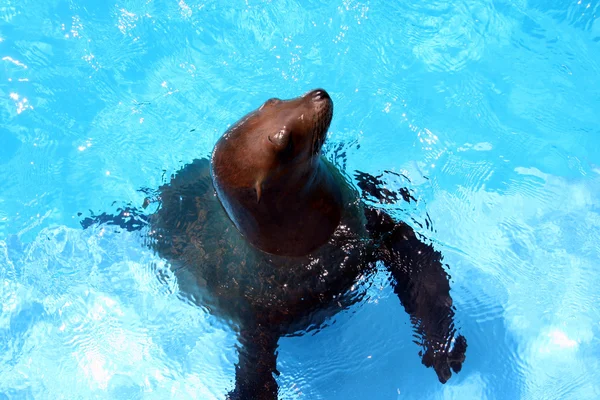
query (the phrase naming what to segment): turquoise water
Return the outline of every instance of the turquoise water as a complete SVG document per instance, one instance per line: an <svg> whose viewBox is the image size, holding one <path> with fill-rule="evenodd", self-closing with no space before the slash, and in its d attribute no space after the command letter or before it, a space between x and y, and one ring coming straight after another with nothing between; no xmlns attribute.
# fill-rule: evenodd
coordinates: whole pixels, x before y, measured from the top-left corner
<svg viewBox="0 0 600 400"><path fill-rule="evenodd" d="M407 175L418 205L392 210L434 241L449 265L458 326L470 342L463 370L444 385L420 363L409 320L381 273L363 303L339 314L319 333L280 340L279 359L281 399L600 399L600 151L600 3L596 1L364 1L172 1L130 0L121 2L0 0L0 399L222 399L233 384L236 336L227 326L177 296L177 283L163 262L142 245L141 235L99 227L82 231L78 213L112 211L126 203L141 206L145 195L139 188L155 188L190 160L208 154L220 134L241 116L271 97L295 97L317 86L327 89L336 105L326 153L348 172L359 170L377 174L387 169ZM434 232L418 225L428 217L433 221ZM389 186L399 188L408 182L388 179Z"/></svg>

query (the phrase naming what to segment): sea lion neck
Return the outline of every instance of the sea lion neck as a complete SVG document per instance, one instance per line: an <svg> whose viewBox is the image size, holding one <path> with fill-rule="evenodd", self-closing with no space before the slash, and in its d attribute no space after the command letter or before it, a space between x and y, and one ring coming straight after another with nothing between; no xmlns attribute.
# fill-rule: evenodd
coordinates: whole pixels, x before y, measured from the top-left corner
<svg viewBox="0 0 600 400"><path fill-rule="evenodd" d="M254 189L229 187L219 184L218 180L213 180L217 195L223 207L238 230L255 248L267 253L284 256L304 256L314 251L327 242L339 224L343 209L343 203L341 189L324 160L319 159L315 173L311 176L311 180L300 186L288 186L280 188L276 185L265 186L258 203Z"/></svg>

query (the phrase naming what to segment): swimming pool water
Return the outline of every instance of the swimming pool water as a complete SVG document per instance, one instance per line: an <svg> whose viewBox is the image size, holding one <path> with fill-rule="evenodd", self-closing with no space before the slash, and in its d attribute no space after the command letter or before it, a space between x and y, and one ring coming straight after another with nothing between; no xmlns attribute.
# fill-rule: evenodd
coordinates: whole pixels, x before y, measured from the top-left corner
<svg viewBox="0 0 600 400"><path fill-rule="evenodd" d="M279 357L281 399L600 399L600 208L600 3L596 1L502 1L480 0L438 1L173 1L131 0L114 2L2 0L0 12L0 398L19 399L222 399L231 387L236 359L236 335L222 322L181 299L167 266L144 246L140 235L98 227L82 231L79 213L110 211L129 202L141 206L145 195L139 188L155 188L191 159L207 155L226 127L269 97L291 98L321 85L328 90L336 104L326 153L350 174L357 169L375 174L388 170L404 173L412 182L388 179L390 187L409 186L419 200L417 206L391 210L433 240L449 265L458 324L469 345L463 370L442 386L432 370L421 365L408 318L381 273L363 303L339 314L320 332L280 340ZM418 226L428 215L433 222L434 231Z"/></svg>

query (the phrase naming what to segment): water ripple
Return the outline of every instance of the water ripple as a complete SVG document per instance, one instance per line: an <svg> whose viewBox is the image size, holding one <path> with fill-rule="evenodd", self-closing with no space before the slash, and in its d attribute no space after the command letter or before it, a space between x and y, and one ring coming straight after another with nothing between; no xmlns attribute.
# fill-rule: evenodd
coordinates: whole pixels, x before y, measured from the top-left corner
<svg viewBox="0 0 600 400"><path fill-rule="evenodd" d="M141 187L155 187L189 160L209 153L217 137L241 115L273 96L288 98L320 85L331 93L336 107L327 154L351 175L355 170L384 175L390 188L409 187L418 203L388 206L389 211L408 220L440 248L449 267L458 320L470 344L464 369L445 386L439 386L433 373L421 366L406 315L394 295L373 285L364 304L340 315L316 335L282 339L279 380L285 398L597 398L600 366L597 262L600 251L600 214L598 208L598 86L599 2L461 0L457 2L309 1L253 1L230 3L190 0L167 2L127 0L116 3L23 0L0 5L0 375L0 391L10 398L223 398L234 374L236 336L230 328L177 294L178 283L164 262L143 251L139 237L106 229L79 230L76 212L110 210L114 201L142 205ZM393 173L403 173L411 182L393 178Z"/></svg>
<svg viewBox="0 0 600 400"><path fill-rule="evenodd" d="M197 377L204 374L228 376L220 372L224 368L230 372L235 356L234 337L218 325L207 323L206 314L196 307L180 301L176 293L176 282L157 279L157 270L161 267L147 261L154 256L123 242L115 233L98 231L86 232L59 227L42 231L37 241L28 247L22 260L18 260L14 274L4 269L2 296L4 304L0 320L0 335L11 337L0 365L6 384L13 388L32 388L38 397L53 393L56 397L68 396L66 390L101 394L107 391L122 394L122 389L133 394L151 390L158 394L199 393L208 398L221 398L229 381L224 377L207 383ZM60 383L41 386L47 368L54 370ZM0 259L3 265L12 266L6 242L0 242ZM44 266L35 267L36 258L42 259ZM80 260L70 264L65 261L74 257ZM103 246L111 246L112 252L102 251ZM78 271L71 270L72 265L78 265ZM184 386L177 383L185 378ZM207 352L215 343L217 348ZM189 349L182 353L182 347Z"/></svg>

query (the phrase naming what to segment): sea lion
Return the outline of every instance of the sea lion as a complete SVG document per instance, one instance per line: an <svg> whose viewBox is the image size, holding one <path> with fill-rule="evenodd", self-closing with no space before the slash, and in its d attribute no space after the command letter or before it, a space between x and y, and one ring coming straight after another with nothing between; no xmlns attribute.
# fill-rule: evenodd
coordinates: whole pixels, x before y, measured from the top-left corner
<svg viewBox="0 0 600 400"><path fill-rule="evenodd" d="M276 379L276 350L279 337L320 325L328 317L361 299L363 293L351 289L361 277L369 277L375 270L375 263L381 261L389 271L394 291L409 314L423 346L423 364L434 368L440 381L445 384L453 372L459 372L465 359L466 339L454 329L454 312L447 275L441 263L442 255L430 245L423 243L408 224L395 221L384 211L367 206L364 195L386 202L390 193L378 187L376 179L364 173L357 176L362 197L338 169L320 154L333 114L333 102L325 90L317 89L291 100L270 99L229 128L215 145L211 160L197 159L175 174L158 192L159 209L149 216L140 216L142 223L131 223L134 212L128 209L113 217L103 214L94 220L134 229L149 225L149 245L170 263L178 279L180 289L212 312L234 322L239 330L240 347L234 387L228 399L276 399L278 390ZM93 218L85 221L84 226L94 222Z"/></svg>

